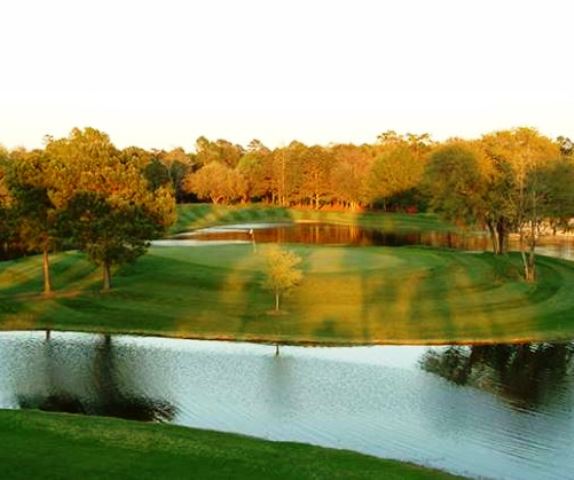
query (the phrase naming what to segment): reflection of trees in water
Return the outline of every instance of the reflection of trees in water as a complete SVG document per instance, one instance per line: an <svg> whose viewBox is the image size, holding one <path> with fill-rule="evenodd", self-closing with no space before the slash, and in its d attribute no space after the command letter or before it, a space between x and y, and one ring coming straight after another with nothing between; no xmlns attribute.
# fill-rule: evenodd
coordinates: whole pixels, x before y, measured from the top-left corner
<svg viewBox="0 0 574 480"><path fill-rule="evenodd" d="M505 344L472 346L454 346L443 349L429 349L419 361L420 367L424 370L438 375L458 385L469 385L501 395L518 406L535 406L546 402L563 386L567 383L574 371L574 342L558 344L523 344L509 345Z"/></svg>
<svg viewBox="0 0 574 480"><path fill-rule="evenodd" d="M122 392L122 380L118 379L116 356L110 335L104 335L102 342L96 345L93 368L93 391L83 395L67 391L59 383L54 373L58 359L55 354L49 333L45 342L46 352L46 371L47 394L36 396L19 396L19 404L21 408L34 408L42 410L117 417L143 421L170 421L174 417L176 410L174 406L165 400L152 399Z"/></svg>
<svg viewBox="0 0 574 480"><path fill-rule="evenodd" d="M488 237L479 235L466 235L449 232L441 232L431 231L427 232L411 231L389 231L353 225L341 225L321 223L304 223L300 224L283 225L269 228L257 229L255 236L258 243L289 243L354 245L371 246L395 246L418 245L476 250L484 250L488 245ZM235 240L252 241L248 230L237 230L229 229L228 231L208 232L201 232L189 238L203 240Z"/></svg>

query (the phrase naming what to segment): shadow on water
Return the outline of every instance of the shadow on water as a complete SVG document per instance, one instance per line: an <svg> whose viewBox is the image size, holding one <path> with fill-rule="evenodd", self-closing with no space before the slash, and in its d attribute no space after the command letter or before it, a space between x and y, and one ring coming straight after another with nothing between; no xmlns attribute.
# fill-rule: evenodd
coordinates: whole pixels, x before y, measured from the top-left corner
<svg viewBox="0 0 574 480"><path fill-rule="evenodd" d="M556 392L566 389L571 375L574 370L574 342L558 344L537 344L453 346L442 349L429 349L419 361L419 366L424 370L438 375L455 384L475 387L503 397L514 406L531 409L550 402L555 396Z"/></svg>
<svg viewBox="0 0 574 480"><path fill-rule="evenodd" d="M126 379L119 379L118 372L118 362L110 335L103 335L101 342L95 345L92 369L93 375L91 385L79 392L62 381L62 375L70 374L71 366L62 366L62 355L54 345L51 339L50 331L46 331L45 344L46 389L44 394L24 395L18 395L18 403L20 408L115 417L134 420L145 421L167 422L172 420L176 413L175 407L164 400L153 399L122 392L122 384Z"/></svg>

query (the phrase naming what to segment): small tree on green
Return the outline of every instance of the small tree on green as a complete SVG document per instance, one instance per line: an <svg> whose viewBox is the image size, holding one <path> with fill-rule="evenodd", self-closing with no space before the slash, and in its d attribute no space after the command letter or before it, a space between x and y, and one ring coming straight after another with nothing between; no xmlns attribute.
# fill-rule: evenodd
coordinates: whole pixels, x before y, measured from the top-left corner
<svg viewBox="0 0 574 480"><path fill-rule="evenodd" d="M302 281L302 271L296 268L302 261L301 257L290 251L283 249L278 246L273 246L265 252L266 262L266 277L264 283L264 287L274 293L275 297L275 312L280 312L280 301L282 296ZM276 355L279 355L279 347L277 343L276 348Z"/></svg>

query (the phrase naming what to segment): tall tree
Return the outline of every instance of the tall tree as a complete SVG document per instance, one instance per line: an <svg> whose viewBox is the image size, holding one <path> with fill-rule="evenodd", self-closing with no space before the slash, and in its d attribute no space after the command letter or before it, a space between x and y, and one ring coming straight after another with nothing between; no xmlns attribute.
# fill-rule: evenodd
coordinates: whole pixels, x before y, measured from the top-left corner
<svg viewBox="0 0 574 480"><path fill-rule="evenodd" d="M57 140L49 139L45 150L57 170L58 183L53 196L56 204L63 212L62 228L67 228L73 239L103 271L103 288L111 288L111 266L134 260L144 252L148 241L170 225L175 219L175 202L171 185L157 186L150 184L143 174L141 162L135 161L133 156L128 158L116 149L106 134L90 127L83 130L74 129L68 137Z"/></svg>
<svg viewBox="0 0 574 480"><path fill-rule="evenodd" d="M483 137L482 142L485 147L489 157L500 164L504 163L509 165L513 175L515 188L510 202L514 212L515 225L519 233L520 248L524 271L525 281L532 282L536 279L535 258L535 251L539 227L542 219L539 203L543 194L538 174L561 156L559 146L533 129L521 127L516 129L496 132Z"/></svg>
<svg viewBox="0 0 574 480"><path fill-rule="evenodd" d="M50 161L43 151L39 150L28 152L24 150L13 151L13 157L8 169L7 182L14 201L14 212L18 220L19 237L27 249L34 252L38 251L42 253L43 291L46 296L52 292L52 284L49 254L60 244L59 215L61 210L55 200L59 172Z"/></svg>
<svg viewBox="0 0 574 480"><path fill-rule="evenodd" d="M370 203L371 199L369 189L369 173L372 167L373 158L365 147L361 147L353 145L336 145L331 148L334 158L333 162L332 185L334 194L338 201L349 207L351 210L355 210Z"/></svg>
<svg viewBox="0 0 574 480"><path fill-rule="evenodd" d="M235 168L239 162L244 152L242 147L223 139L219 139L215 141L211 141L201 135L196 141L196 161L201 167L215 161L219 162L231 168Z"/></svg>
<svg viewBox="0 0 574 480"><path fill-rule="evenodd" d="M300 185L300 198L308 200L315 209L319 209L322 202L330 197L332 190L331 174L333 165L333 159L329 150L319 146L313 146L305 149L301 159L302 177Z"/></svg>
<svg viewBox="0 0 574 480"><path fill-rule="evenodd" d="M429 134L413 134L399 135L392 130L379 135L377 144L373 148L375 159L369 178L369 182L372 201L382 201L384 208L393 204L398 207L408 206L403 203L417 203L417 191L422 179L426 163L433 144Z"/></svg>
<svg viewBox="0 0 574 480"><path fill-rule="evenodd" d="M237 170L245 179L246 197L250 199L257 198L265 198L269 199L272 190L271 175L271 151L258 140L254 139L249 144L247 150L238 163Z"/></svg>
<svg viewBox="0 0 574 480"><path fill-rule="evenodd" d="M484 207L484 198L485 187L476 156L472 149L462 143L455 143L437 149L431 156L425 172L424 187L430 198L430 204L431 208L441 214L447 219L456 223L467 225L474 225L480 222Z"/></svg>
<svg viewBox="0 0 574 480"><path fill-rule="evenodd" d="M73 197L68 204L67 211L63 214L72 237L85 252L93 263L102 267L103 281L103 290L111 290L111 266L132 262L145 253L149 244L149 240L158 236L164 231L162 219L157 217L155 213L148 210L145 205L139 205L123 203L119 205L115 205L102 194L94 192L80 192Z"/></svg>
<svg viewBox="0 0 574 480"><path fill-rule="evenodd" d="M10 166L9 153L5 148L0 145L0 260L9 250L9 245L14 241L16 226L16 218L14 210L14 202L8 186L8 170Z"/></svg>
<svg viewBox="0 0 574 480"><path fill-rule="evenodd" d="M216 161L206 165L194 173L188 174L183 181L183 187L184 191L195 194L201 199L209 199L216 204L229 202L245 198L247 189L244 178L238 171L234 170L223 164Z"/></svg>

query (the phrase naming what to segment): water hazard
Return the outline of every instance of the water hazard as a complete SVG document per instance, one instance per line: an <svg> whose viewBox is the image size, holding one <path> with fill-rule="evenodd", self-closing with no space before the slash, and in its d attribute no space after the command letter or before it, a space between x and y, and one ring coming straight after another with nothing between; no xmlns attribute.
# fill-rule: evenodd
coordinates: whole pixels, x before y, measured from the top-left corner
<svg viewBox="0 0 574 480"><path fill-rule="evenodd" d="M352 225L339 225L323 223L255 223L253 224L241 224L207 228L180 234L170 239L155 240L154 244L160 246L195 246L217 242L226 243L296 243L330 245L375 246L387 246L394 247L418 245L440 248L450 248L468 251L486 251L492 248L487 234L468 233L468 234L443 231L389 231ZM574 260L574 237L547 236L539 239L538 253L546 255ZM518 249L517 239L511 239L509 247L514 250Z"/></svg>
<svg viewBox="0 0 574 480"><path fill-rule="evenodd" d="M574 344L503 345L464 347L395 347L387 346L332 348L281 347L281 354L276 358L273 346L264 345L70 333L12 332L0 334L0 408L33 408L135 418L246 434L274 440L298 441L416 462L471 476L502 479L573 479L574 463Z"/></svg>

